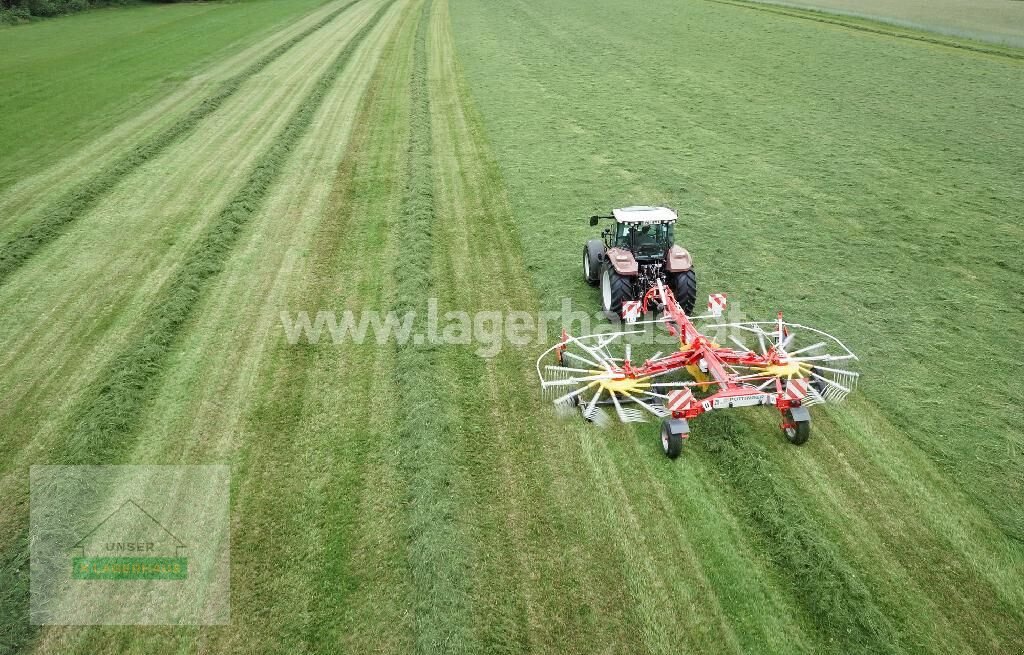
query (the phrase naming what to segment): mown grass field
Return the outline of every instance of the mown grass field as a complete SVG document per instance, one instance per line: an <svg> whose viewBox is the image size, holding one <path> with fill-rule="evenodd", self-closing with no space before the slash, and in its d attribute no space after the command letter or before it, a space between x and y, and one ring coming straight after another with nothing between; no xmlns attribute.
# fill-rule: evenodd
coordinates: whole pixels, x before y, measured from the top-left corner
<svg viewBox="0 0 1024 655"><path fill-rule="evenodd" d="M234 3L196 3L181 7L145 6L92 12L79 16L14 27L0 27L0 77L5 85L0 107L4 120L0 126L0 190L76 152L95 150L99 141L109 148L119 144L111 139L114 127L126 122L137 127L141 117L154 128L163 120L172 120L186 96L204 93L223 71L232 72L254 55L243 48L259 38L279 29L325 0L297 0L291 1L248 0ZM209 66L214 62L223 63L221 68Z"/></svg>
<svg viewBox="0 0 1024 655"><path fill-rule="evenodd" d="M767 4L777 4L864 18L932 31L1012 45L1018 47L1024 46L1024 6L1018 0L976 0L970 3L965 3L954 0L942 0L930 2L888 2L884 0L768 0Z"/></svg>
<svg viewBox="0 0 1024 655"><path fill-rule="evenodd" d="M485 0L292 0L261 4L263 16L197 5L101 12L0 31L0 38L46 27L89 35L103 15L123 23L125 54L144 50L146 21L178 15L188 29L159 22L170 41L217 32L223 41L155 63L131 84L136 110L116 116L96 107L68 122L65 102L26 101L23 110L59 127L38 159L26 155L32 135L0 155L11 181L0 192L0 652L75 653L236 652L798 652L1015 653L1024 649L1024 416L1017 364L1024 335L1020 220L1024 209L1024 61L1015 50L983 52L711 1L496 2ZM739 411L702 417L681 460L664 459L652 425L604 430L559 418L539 397L533 365L542 343L479 357L476 346L357 343L289 345L280 321L281 311L413 310L422 329L427 298L438 298L439 310L559 310L563 297L588 310L598 301L577 270L589 214L636 202L675 205L683 218L677 236L696 257L702 292L724 291L748 317L786 316L835 333L862 356L862 386L844 407L814 408L814 437L803 449L785 444L771 412ZM231 464L231 624L205 627L37 626L29 623L29 466L37 464ZM28 60L45 72L42 36ZM112 81L103 103L119 98Z"/></svg>

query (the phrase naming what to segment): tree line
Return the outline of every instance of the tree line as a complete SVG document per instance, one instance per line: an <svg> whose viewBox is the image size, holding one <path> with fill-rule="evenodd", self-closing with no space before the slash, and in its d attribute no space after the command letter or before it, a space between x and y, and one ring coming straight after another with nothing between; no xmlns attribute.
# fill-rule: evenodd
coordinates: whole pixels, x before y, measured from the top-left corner
<svg viewBox="0 0 1024 655"><path fill-rule="evenodd" d="M15 23L27 21L36 18L49 17L78 12L96 7L118 5L135 4L141 0L0 0L0 23ZM183 0L144 0L152 2L177 2Z"/></svg>

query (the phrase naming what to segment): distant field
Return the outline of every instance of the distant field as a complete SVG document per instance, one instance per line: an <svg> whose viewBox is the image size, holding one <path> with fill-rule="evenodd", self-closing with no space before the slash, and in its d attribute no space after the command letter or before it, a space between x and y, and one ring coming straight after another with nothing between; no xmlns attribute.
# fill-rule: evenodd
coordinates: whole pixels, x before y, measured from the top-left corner
<svg viewBox="0 0 1024 655"><path fill-rule="evenodd" d="M766 0L756 0L764 3L821 10L846 15L883 21L907 27L914 27L941 33L1024 47L1024 2L1016 0L901 0L894 2L890 0Z"/></svg>

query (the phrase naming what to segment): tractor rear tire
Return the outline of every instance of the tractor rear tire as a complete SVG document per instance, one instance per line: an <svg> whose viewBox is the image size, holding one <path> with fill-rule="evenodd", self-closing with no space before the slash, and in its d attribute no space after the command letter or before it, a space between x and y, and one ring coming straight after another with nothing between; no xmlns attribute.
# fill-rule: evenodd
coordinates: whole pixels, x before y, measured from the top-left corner
<svg viewBox="0 0 1024 655"><path fill-rule="evenodd" d="M661 432L661 440L664 454L670 459L674 459L678 458L682 451L683 443L683 436L679 433L673 432L670 428L669 420L662 423Z"/></svg>
<svg viewBox="0 0 1024 655"><path fill-rule="evenodd" d="M605 312L621 317L623 302L632 299L632 282L631 278L618 274L610 265L605 265L601 280L602 307Z"/></svg>
<svg viewBox="0 0 1024 655"><path fill-rule="evenodd" d="M593 239L587 242L584 248L583 255L583 271L586 282L591 286L598 286L600 282L601 267L601 263L605 255L605 245L601 240Z"/></svg>
<svg viewBox="0 0 1024 655"><path fill-rule="evenodd" d="M795 445L803 445L808 441L810 434L810 420L799 421L795 420L790 410L787 410L784 417L785 423L793 425L795 427L788 427L784 428L784 432L789 442Z"/></svg>
<svg viewBox="0 0 1024 655"><path fill-rule="evenodd" d="M668 279L669 285L676 300L683 310L685 314L691 315L696 304L697 292L696 272L692 269L677 273L668 273Z"/></svg>

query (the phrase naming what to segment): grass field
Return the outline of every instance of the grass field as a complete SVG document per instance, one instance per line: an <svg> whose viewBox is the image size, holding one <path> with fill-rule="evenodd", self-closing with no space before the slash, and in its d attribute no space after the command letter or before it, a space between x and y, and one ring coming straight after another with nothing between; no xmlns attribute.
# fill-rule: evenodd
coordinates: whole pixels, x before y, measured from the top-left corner
<svg viewBox="0 0 1024 655"><path fill-rule="evenodd" d="M125 30L109 59L126 62L146 49L148 25L181 43L179 55L139 65L127 105L114 80L131 69L96 67L98 104L71 113L58 82L35 89L35 132L8 130L0 162L0 653L273 652L801 652L1014 653L1024 650L1024 388L1015 369L1024 336L1020 218L1024 202L1024 61L1017 50L982 52L711 1L496 2L485 0L290 0L219 7L191 5L100 12L0 31L26 40L0 84L15 89L28 70L47 71L45 48L61 35L99 33L104 15ZM479 357L476 345L355 342L290 345L281 324L281 311L414 311L421 330L428 297L440 311L558 310L563 299L596 310L597 296L580 278L578 250L592 232L583 216L636 202L676 206L682 218L677 236L695 255L702 292L723 291L749 317L786 317L836 333L862 357L862 386L844 407L814 407L815 436L800 450L784 442L771 412L739 411L702 416L681 459L664 459L652 424L603 430L557 416L540 398L532 364L546 344L504 347L495 357ZM231 622L216 626L36 626L29 622L29 467L38 464L230 464Z"/></svg>
<svg viewBox="0 0 1024 655"><path fill-rule="evenodd" d="M189 4L181 7L153 6L97 11L78 16L15 27L0 27L0 76L5 86L0 108L5 119L0 125L0 190L101 140L107 148L119 144L109 139L112 128L125 122L135 123L143 116L153 129L162 121L172 120L189 98L203 92L221 76L232 73L255 53L243 47L269 32L276 31L325 0L249 0L235 3ZM221 61L221 66L203 69L205 64Z"/></svg>
<svg viewBox="0 0 1024 655"><path fill-rule="evenodd" d="M768 3L837 13L843 15L872 19L898 25L1022 47L1024 43L1024 4L1016 0L977 0L967 3L956 0L889 2L882 0L787 0L780 2L773 0L762 0Z"/></svg>

